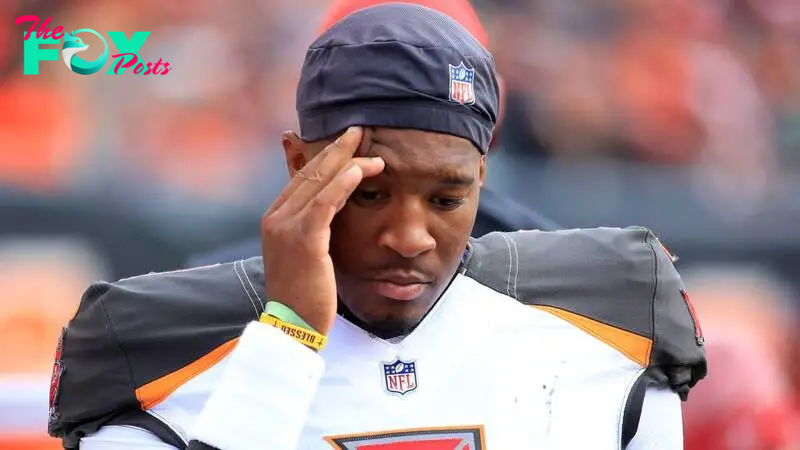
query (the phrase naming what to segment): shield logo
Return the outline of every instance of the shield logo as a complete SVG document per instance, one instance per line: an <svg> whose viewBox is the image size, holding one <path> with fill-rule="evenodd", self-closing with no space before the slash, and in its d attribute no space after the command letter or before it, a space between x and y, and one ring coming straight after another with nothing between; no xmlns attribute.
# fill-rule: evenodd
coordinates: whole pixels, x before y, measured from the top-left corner
<svg viewBox="0 0 800 450"><path fill-rule="evenodd" d="M385 387L388 392L403 395L409 392L415 391L417 387L416 364L414 361L405 361L398 359L391 363L383 363Z"/></svg>
<svg viewBox="0 0 800 450"><path fill-rule="evenodd" d="M451 101L464 105L469 105L474 104L476 100L475 96L474 85L475 71L466 67L463 61L457 66L449 65L450 83L449 92L449 97Z"/></svg>

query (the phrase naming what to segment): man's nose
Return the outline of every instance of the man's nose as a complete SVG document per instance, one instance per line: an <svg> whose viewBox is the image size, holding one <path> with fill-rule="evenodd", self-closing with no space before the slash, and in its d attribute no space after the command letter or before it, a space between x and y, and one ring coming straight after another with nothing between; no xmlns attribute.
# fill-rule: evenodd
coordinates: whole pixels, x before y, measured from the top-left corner
<svg viewBox="0 0 800 450"><path fill-rule="evenodd" d="M436 245L435 239L429 232L425 206L416 202L408 202L398 206L388 219L380 238L380 245L391 249L405 258L414 258L434 249Z"/></svg>

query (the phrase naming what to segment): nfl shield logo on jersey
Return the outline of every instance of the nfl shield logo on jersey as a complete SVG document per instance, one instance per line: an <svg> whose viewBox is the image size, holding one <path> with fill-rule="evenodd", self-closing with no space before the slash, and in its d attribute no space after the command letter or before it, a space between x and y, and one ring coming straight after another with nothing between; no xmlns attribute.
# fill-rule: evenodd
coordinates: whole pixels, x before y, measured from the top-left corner
<svg viewBox="0 0 800 450"><path fill-rule="evenodd" d="M388 392L395 393L402 395L415 390L417 388L416 363L412 361L407 362L397 359L395 362L383 364L385 386Z"/></svg>
<svg viewBox="0 0 800 450"><path fill-rule="evenodd" d="M474 85L475 71L466 67L462 61L458 66L449 65L450 79L450 100L463 105L469 105L474 104L476 100L475 96Z"/></svg>

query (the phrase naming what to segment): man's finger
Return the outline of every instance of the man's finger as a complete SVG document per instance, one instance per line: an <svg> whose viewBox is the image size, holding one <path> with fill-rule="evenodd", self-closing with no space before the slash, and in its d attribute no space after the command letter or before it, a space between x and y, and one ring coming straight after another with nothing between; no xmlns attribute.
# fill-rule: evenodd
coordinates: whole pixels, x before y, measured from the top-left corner
<svg viewBox="0 0 800 450"><path fill-rule="evenodd" d="M355 164L360 166L371 176L377 175L383 168L382 166L375 172L374 163L369 162L374 158L357 157L348 159L338 173L328 179L307 180L308 186L303 185L304 192L295 191L292 195L288 196L281 206L273 211L271 215L279 215L283 217L290 217L301 213L308 203L314 200L317 195L341 173ZM310 197L306 194L310 192L314 193Z"/></svg>
<svg viewBox="0 0 800 450"><path fill-rule="evenodd" d="M363 134L361 127L351 127L347 132L325 149L330 154L313 170L302 169L300 176L305 178L305 182L299 185L291 197L291 201L297 205L295 211L299 211L337 176L354 160L354 155L360 144Z"/></svg>
<svg viewBox="0 0 800 450"><path fill-rule="evenodd" d="M319 231L325 227L329 227L334 217L344 206L349 198L364 178L375 176L384 170L385 164L381 158L359 158L339 173L315 196L308 202L302 212L304 229L309 232Z"/></svg>
<svg viewBox="0 0 800 450"><path fill-rule="evenodd" d="M284 205L289 198L294 199L294 204L300 206L291 209L298 211L308 201L342 170L343 166L351 159L358 148L364 133L360 127L351 127L335 141L327 146L301 169L297 172L288 185L275 200L266 214L271 214Z"/></svg>

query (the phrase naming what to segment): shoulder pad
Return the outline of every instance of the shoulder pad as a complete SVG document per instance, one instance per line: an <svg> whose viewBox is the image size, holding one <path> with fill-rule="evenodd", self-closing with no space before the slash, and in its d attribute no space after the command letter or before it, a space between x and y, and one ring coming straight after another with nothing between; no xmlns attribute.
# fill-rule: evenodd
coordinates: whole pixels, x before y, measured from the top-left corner
<svg viewBox="0 0 800 450"><path fill-rule="evenodd" d="M464 274L499 292L526 304L546 310L566 320L615 348L646 369L656 381L670 384L685 400L691 387L706 375L707 367L702 335L682 281L673 264L673 258L649 229L638 227L566 230L552 232L524 231L509 233L491 233L471 242L471 250Z"/></svg>
<svg viewBox="0 0 800 450"><path fill-rule="evenodd" d="M55 389L48 430L52 436L63 438L65 448L76 448L80 438L131 410L146 410L156 405L181 385L222 359L233 348L245 325L258 317L263 310L263 270L260 257L249 260L172 272L151 274L122 280L114 283L96 282L85 292L77 311L65 330L61 355L57 364L61 369L60 379Z"/></svg>

